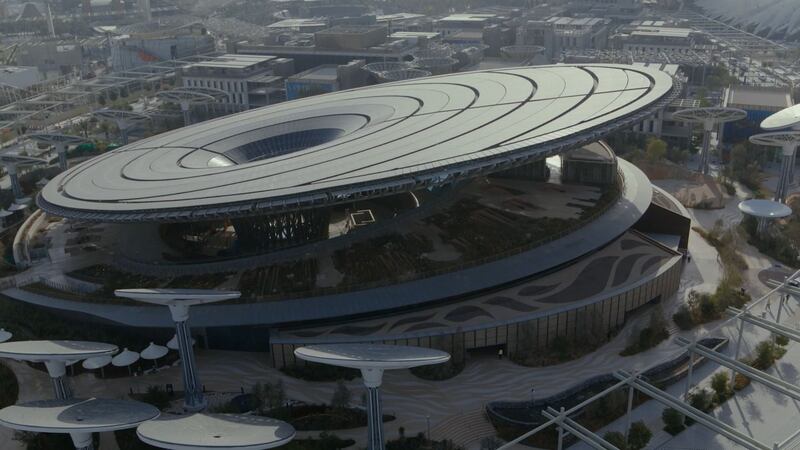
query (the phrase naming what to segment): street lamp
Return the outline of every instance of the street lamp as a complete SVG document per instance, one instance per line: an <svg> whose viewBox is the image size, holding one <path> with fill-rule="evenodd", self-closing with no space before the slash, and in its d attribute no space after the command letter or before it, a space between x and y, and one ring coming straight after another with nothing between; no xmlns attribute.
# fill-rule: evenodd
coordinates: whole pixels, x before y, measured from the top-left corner
<svg viewBox="0 0 800 450"><path fill-rule="evenodd" d="M427 428L427 438L429 442L431 439L430 422L430 418L431 418L430 414L427 414L426 416Z"/></svg>

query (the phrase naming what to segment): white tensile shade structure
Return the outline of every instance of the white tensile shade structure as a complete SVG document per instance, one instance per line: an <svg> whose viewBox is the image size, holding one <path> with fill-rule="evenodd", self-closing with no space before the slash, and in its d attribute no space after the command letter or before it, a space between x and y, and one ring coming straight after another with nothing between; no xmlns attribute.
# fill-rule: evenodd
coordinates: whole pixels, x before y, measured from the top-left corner
<svg viewBox="0 0 800 450"><path fill-rule="evenodd" d="M512 45L501 47L500 50L502 55L510 59L523 61L523 65L530 65L533 60L537 55L541 54L546 50L545 47L533 45Z"/></svg>
<svg viewBox="0 0 800 450"><path fill-rule="evenodd" d="M59 167L62 171L68 169L67 158L68 145L77 145L87 141L84 137L77 136L54 133L34 133L27 135L27 137L37 142L54 146L58 155Z"/></svg>
<svg viewBox="0 0 800 450"><path fill-rule="evenodd" d="M176 334L167 342L166 347L173 350L179 350L179 344L177 334ZM193 347L196 343L196 341L193 337L191 340L191 344Z"/></svg>
<svg viewBox="0 0 800 450"><path fill-rule="evenodd" d="M0 328L0 343L5 342L9 340L13 337L12 333L2 328Z"/></svg>
<svg viewBox="0 0 800 450"><path fill-rule="evenodd" d="M18 176L18 168L21 166L40 164L47 164L46 160L38 158L7 153L0 155L0 162L5 168L10 178L11 186L15 199L20 199L24 197Z"/></svg>
<svg viewBox="0 0 800 450"><path fill-rule="evenodd" d="M406 80L425 77L432 75L430 71L411 68L405 68L405 69L385 71L379 74L378 77L381 81L389 82Z"/></svg>
<svg viewBox="0 0 800 450"><path fill-rule="evenodd" d="M368 450L384 450L382 410L379 390L384 370L404 369L447 362L451 358L448 353L438 350L419 347L374 344L329 344L302 347L295 350L295 356L303 360L342 367L360 369L368 394L367 414L368 418Z"/></svg>
<svg viewBox="0 0 800 450"><path fill-rule="evenodd" d="M122 352L112 358L111 364L116 367L127 367L129 375L131 374L130 366L140 359L139 353L131 351L126 347Z"/></svg>
<svg viewBox="0 0 800 450"><path fill-rule="evenodd" d="M149 120L149 116L145 114L131 111L106 109L93 112L92 114L100 119L113 122L117 127L119 131L122 145L127 145L129 140L128 135L129 130L135 125L145 121Z"/></svg>
<svg viewBox="0 0 800 450"><path fill-rule="evenodd" d="M37 401L10 406L0 410L0 425L16 430L43 433L69 434L77 450L89 450L93 449L92 432L107 432L134 428L143 422L157 418L161 412L153 406L142 402L127 400L93 399L77 399Z"/></svg>
<svg viewBox="0 0 800 450"><path fill-rule="evenodd" d="M295 429L285 422L263 417L247 415L217 414L196 413L186 416L170 416L143 423L137 428L137 434L141 441L150 445L161 448L175 450L254 450L269 449L285 445L295 437Z"/></svg>
<svg viewBox="0 0 800 450"><path fill-rule="evenodd" d="M42 341L17 341L0 343L0 358L8 358L21 361L44 363L52 380L56 399L63 400L71 397L71 393L65 384L66 368L67 364L98 356L111 355L117 352L118 348L114 345L101 343L77 341L40 340Z"/></svg>
<svg viewBox="0 0 800 450"><path fill-rule="evenodd" d="M741 109L720 107L702 107L700 108L691 108L678 111L672 114L672 119L676 121L694 123L699 123L703 125L703 140L698 169L701 173L708 174L709 158L709 150L711 133L718 124L729 122L738 121L747 117L747 113Z"/></svg>
<svg viewBox="0 0 800 450"><path fill-rule="evenodd" d="M156 344L151 341L147 348L146 348L140 353L140 357L146 360L150 360L154 361L154 367L157 367L157 360L165 356L168 352L168 348Z"/></svg>
<svg viewBox="0 0 800 450"><path fill-rule="evenodd" d="M156 93L157 97L168 103L178 104L182 112L185 126L191 124L191 119L189 110L191 105L207 104L215 101L221 97L219 93L226 95L224 91L202 88L177 88L169 90Z"/></svg>
<svg viewBox="0 0 800 450"><path fill-rule="evenodd" d="M755 217L758 221L758 227L757 231L760 236L765 236L768 225L768 220L773 219L777 219L787 217L793 213L790 207L780 202L761 199L751 199L739 203L738 208L744 214Z"/></svg>
<svg viewBox="0 0 800 450"><path fill-rule="evenodd" d="M82 368L89 370L95 370L100 369L101 377L104 377L104 368L111 363L112 359L111 355L105 355L101 356L98 356L87 359L82 362Z"/></svg>
<svg viewBox="0 0 800 450"><path fill-rule="evenodd" d="M751 143L764 146L779 147L782 149L782 159L781 170L777 187L775 193L774 200L783 203L785 201L792 176L792 167L795 157L797 148L800 144L800 131L790 130L764 133L752 136L749 139Z"/></svg>
<svg viewBox="0 0 800 450"><path fill-rule="evenodd" d="M196 305L217 302L238 298L242 294L233 291L198 290L192 289L124 289L115 291L116 296L158 305L168 306L175 324L179 347L178 351L182 362L182 369L185 395L184 406L187 410L196 411L204 409L207 404L196 372L194 352L191 343L191 335L187 322L189 318L189 309L192 305Z"/></svg>
<svg viewBox="0 0 800 450"><path fill-rule="evenodd" d="M82 366L84 369L91 370L101 369L111 363L112 359L111 355L104 355L102 356L98 356L87 359L82 362Z"/></svg>

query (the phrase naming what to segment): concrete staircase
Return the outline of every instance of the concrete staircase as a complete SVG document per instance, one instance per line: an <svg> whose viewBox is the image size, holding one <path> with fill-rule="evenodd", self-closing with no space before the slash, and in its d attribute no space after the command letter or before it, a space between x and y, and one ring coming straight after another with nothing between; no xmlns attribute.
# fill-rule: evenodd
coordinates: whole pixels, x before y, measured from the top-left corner
<svg viewBox="0 0 800 450"><path fill-rule="evenodd" d="M455 445L466 448L470 444L478 442L483 438L495 436L496 433L494 428L488 419L483 409L479 409L461 413L450 417L435 425L431 430L431 438L435 440L451 440Z"/></svg>

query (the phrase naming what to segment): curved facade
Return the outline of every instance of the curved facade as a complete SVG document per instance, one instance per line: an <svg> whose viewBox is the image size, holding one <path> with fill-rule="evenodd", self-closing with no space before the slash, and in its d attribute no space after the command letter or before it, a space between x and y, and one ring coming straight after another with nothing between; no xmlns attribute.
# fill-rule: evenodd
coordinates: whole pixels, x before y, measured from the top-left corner
<svg viewBox="0 0 800 450"><path fill-rule="evenodd" d="M163 227L188 227L216 221L214 234L234 228L237 245L264 248L259 255L240 253L209 260L163 259L152 263L152 278L163 274L159 267L202 265L201 278L217 263L220 285L231 280L254 289L239 301L193 308L192 323L213 347L263 350L270 344L276 365L292 363L294 345L329 342L390 342L435 347L442 338L463 339L463 349L503 345L509 350L546 346L557 336L572 338L587 329L604 337L625 322L628 312L673 293L678 287L689 221L666 193L655 191L645 174L598 140L608 132L628 127L673 100L672 78L654 69L617 65L557 65L458 74L410 80L303 99L209 121L143 140L89 160L56 177L42 191L37 201L46 212L72 219L119 223L109 236L125 236L143 226L149 229L148 239L163 245L148 256L174 250ZM158 308L93 297L94 303L49 298L47 293L16 289L6 293L15 298L115 323L145 328L173 325ZM374 210L383 222L332 235L331 228L347 222L348 213L370 213ZM388 200L394 193L412 194L416 202L406 215ZM157 282L173 283L174 273ZM260 260L264 266L239 267ZM403 245L414 250L400 256Z"/></svg>
<svg viewBox="0 0 800 450"><path fill-rule="evenodd" d="M103 155L59 175L44 188L37 201L44 210L64 217L107 222L194 221L212 218L263 215L310 208L444 184L529 163L593 141L611 131L630 126L671 101L675 94L671 76L655 69L618 65L557 65L466 73L418 79L317 96L233 115L146 139Z"/></svg>

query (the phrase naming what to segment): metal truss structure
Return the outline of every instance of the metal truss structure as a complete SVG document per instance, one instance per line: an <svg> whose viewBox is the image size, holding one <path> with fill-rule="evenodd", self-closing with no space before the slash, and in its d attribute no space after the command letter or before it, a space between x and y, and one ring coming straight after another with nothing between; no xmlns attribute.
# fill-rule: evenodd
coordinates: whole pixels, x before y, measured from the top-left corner
<svg viewBox="0 0 800 450"><path fill-rule="evenodd" d="M563 448L565 435L570 434L592 448L600 450L614 450L618 448L586 428L573 419L583 408L621 388L628 387L628 401L624 436L630 431L633 392L638 391L658 402L681 413L718 434L745 448L752 450L792 450L800 439L800 429L780 441L765 443L688 404L689 392L692 386L692 370L696 358L700 357L731 370L731 381L738 372L778 393L800 401L800 387L745 364L737 359L743 339L743 325L747 323L800 344L800 331L780 323L782 313L790 297L800 298L800 288L791 286L789 282L799 275L798 270L783 282L773 281L767 283L774 288L744 309L728 308L731 318L706 333L711 334L725 326L738 325L737 338L733 357L698 344L697 338L692 341L678 337L675 342L684 348L690 358L683 400L651 384L636 373L619 370L613 374L619 381L614 385L569 409L556 410L550 407L542 411L542 415L548 420L532 430L501 446L498 450L509 450L519 443L550 427L556 427L558 434L558 450ZM775 294L781 295L776 318L774 321L752 314L754 308L769 300Z"/></svg>

